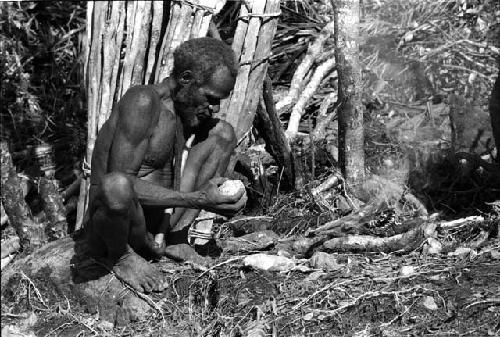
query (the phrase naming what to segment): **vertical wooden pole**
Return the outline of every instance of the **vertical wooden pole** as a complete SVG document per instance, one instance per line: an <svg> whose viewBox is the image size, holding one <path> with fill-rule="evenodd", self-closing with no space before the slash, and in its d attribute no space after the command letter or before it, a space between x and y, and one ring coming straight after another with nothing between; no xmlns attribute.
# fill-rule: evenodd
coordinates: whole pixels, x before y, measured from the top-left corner
<svg viewBox="0 0 500 337"><path fill-rule="evenodd" d="M85 57L84 66L88 95L88 141L86 157L86 168L90 169L92 155L98 131L109 117L114 104L131 86L140 84L157 83L169 75L173 64L173 50L184 41L190 38L206 36L212 16L222 9L227 0L197 0L183 1L172 1L169 21L164 14L164 1L97 1L89 2L87 10L87 35L84 45ZM76 229L81 228L88 200L89 179L82 179L77 214ZM160 36L164 30L164 36Z"/></svg>
<svg viewBox="0 0 500 337"><path fill-rule="evenodd" d="M254 0L249 2L250 12L244 3L240 11L240 19L235 34L232 47L240 63L240 68L232 95L221 104L221 113L225 118L235 129L238 140L242 140L252 127L252 123L255 115L268 65L267 58L270 54L272 41L275 33L279 14L279 0Z"/></svg>
<svg viewBox="0 0 500 337"><path fill-rule="evenodd" d="M334 30L335 42L335 53L338 66L339 100L343 104L339 111L338 123L339 127L339 160L342 172L347 180L353 183L361 181L365 175L363 115L364 108L361 102L361 70L359 62L359 0L342 0L334 4L334 21L336 25Z"/></svg>
<svg viewBox="0 0 500 337"><path fill-rule="evenodd" d="M160 37L163 22L164 18L163 17L164 5L163 1L153 1L152 4L153 5L152 12L152 21L150 39L149 46L149 50L146 62L147 64L145 73L144 84L152 84L154 77L153 72L157 60L156 57L156 53L157 47L160 42Z"/></svg>
<svg viewBox="0 0 500 337"><path fill-rule="evenodd" d="M157 83L168 77L173 67L173 52L181 43L189 39L206 36L211 18L220 11L226 2L226 0L201 0L186 2L181 0L173 2L171 9L170 21L167 29L167 33L163 41L159 59L159 66L154 77Z"/></svg>

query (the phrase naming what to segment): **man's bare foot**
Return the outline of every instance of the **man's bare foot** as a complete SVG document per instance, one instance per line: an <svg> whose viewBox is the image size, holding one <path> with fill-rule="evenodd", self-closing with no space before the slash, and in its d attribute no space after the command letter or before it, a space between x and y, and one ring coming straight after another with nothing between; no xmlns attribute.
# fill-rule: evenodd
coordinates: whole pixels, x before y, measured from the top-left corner
<svg viewBox="0 0 500 337"><path fill-rule="evenodd" d="M130 249L127 253L122 256L119 260L114 263L112 270L116 273L117 277L138 291L148 293L154 291L159 292L164 290L167 285L163 278L163 274L143 258Z"/></svg>
<svg viewBox="0 0 500 337"><path fill-rule="evenodd" d="M213 262L211 258L202 256L197 253L194 248L187 244L178 244L176 245L170 245L165 248L165 255L170 258L177 261L189 262L193 262L206 267L211 265L212 261Z"/></svg>
<svg viewBox="0 0 500 337"><path fill-rule="evenodd" d="M152 235L148 232L146 236L145 242L143 247L137 252L142 256L149 260L154 260L156 261L160 259L165 255L165 241L162 237L160 242L156 241L157 237Z"/></svg>

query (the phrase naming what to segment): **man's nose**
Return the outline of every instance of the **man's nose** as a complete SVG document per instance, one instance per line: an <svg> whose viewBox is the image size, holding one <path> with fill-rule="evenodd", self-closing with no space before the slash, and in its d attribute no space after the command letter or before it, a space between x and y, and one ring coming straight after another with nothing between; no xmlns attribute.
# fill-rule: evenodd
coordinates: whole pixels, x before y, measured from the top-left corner
<svg viewBox="0 0 500 337"><path fill-rule="evenodd" d="M209 105L209 109L214 113L218 113L220 109L220 105Z"/></svg>

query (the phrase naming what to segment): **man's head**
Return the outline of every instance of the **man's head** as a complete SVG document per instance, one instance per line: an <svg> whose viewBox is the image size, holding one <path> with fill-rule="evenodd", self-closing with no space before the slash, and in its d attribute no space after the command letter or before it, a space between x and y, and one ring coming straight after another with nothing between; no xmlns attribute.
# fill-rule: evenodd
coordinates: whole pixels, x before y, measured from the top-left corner
<svg viewBox="0 0 500 337"><path fill-rule="evenodd" d="M231 48L221 41L211 38L199 38L187 41L180 45L174 52L174 68L172 74L176 84L173 94L174 105L186 125L190 127L196 127L205 119L211 117L213 113L218 112L221 99L228 97L235 84L238 69L235 56Z"/></svg>

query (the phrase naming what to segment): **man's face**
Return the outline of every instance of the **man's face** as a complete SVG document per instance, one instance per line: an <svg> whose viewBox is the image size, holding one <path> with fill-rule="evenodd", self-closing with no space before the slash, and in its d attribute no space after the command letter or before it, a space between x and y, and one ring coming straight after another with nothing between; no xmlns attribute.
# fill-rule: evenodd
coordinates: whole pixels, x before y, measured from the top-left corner
<svg viewBox="0 0 500 337"><path fill-rule="evenodd" d="M189 73L184 72L179 81L179 88L174 97L174 105L182 120L183 124L191 128L195 128L218 112L220 108L220 101L228 97L235 84L235 79L227 68L223 67L216 70L209 80L205 83L201 85L197 83L189 77Z"/></svg>

